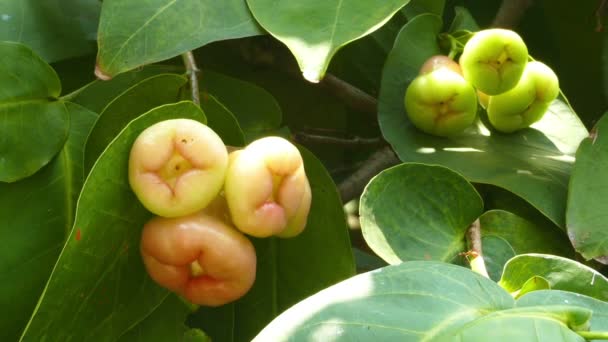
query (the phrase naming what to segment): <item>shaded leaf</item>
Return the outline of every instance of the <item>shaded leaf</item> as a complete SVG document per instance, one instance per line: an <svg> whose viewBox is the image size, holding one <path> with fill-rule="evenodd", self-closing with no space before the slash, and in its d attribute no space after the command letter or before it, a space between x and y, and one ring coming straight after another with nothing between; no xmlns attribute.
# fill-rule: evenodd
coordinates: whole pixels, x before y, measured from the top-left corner
<svg viewBox="0 0 608 342"><path fill-rule="evenodd" d="M548 280L542 277L538 276L534 276L526 281L522 286L520 290L514 293L515 295L514 297L517 299L526 294L535 291L546 290L550 290L551 286Z"/></svg>
<svg viewBox="0 0 608 342"><path fill-rule="evenodd" d="M245 146L245 137L238 122L232 112L216 99L214 96L208 94L201 98L201 106L208 120L207 125L215 131L221 138L224 144L232 146Z"/></svg>
<svg viewBox="0 0 608 342"><path fill-rule="evenodd" d="M391 144L401 160L444 165L460 173L470 181L499 186L525 199L561 228L566 224L564 216L568 179L573 158L570 154L584 136L585 128L575 114L558 100L552 104L543 119L529 128L508 135L490 131L480 122L459 135L449 138L440 138L423 133L415 128L407 118L403 102L406 88L416 76L420 67L428 57L440 53L436 37L442 23L438 17L428 14L416 17L405 26L399 35L385 65L379 102L379 121L384 136Z"/></svg>
<svg viewBox="0 0 608 342"><path fill-rule="evenodd" d="M280 127L282 119L282 114L281 109L272 94L257 85L235 78L211 71L205 70L200 81L202 100L210 94L214 97L229 110L233 113L245 133L258 133L276 129Z"/></svg>
<svg viewBox="0 0 608 342"><path fill-rule="evenodd" d="M524 284L531 278L535 276L540 276L546 279L549 283L552 289L569 291L582 294L599 299L604 301L608 299L608 279L598 272L582 264L570 259L551 255L535 254L519 255L510 260L505 266L503 274L498 284L510 292L515 292L521 289Z"/></svg>
<svg viewBox="0 0 608 342"><path fill-rule="evenodd" d="M460 30L477 31L480 29L477 23L470 12L464 7L458 6L454 7L455 14L454 18L448 30L449 32L453 33Z"/></svg>
<svg viewBox="0 0 608 342"><path fill-rule="evenodd" d="M117 136L100 157L87 177L77 205L75 222L36 309L23 336L23 341L38 341L46 339L55 341L74 340L88 340L102 336L104 340L115 340L155 310L167 296L168 292L154 283L145 272L138 249L141 227L152 215L140 204L128 185L127 173L129 152L133 142L142 130L157 122L171 118L189 118L205 122L204 115L198 107L188 101L156 108L134 120Z"/></svg>
<svg viewBox="0 0 608 342"><path fill-rule="evenodd" d="M83 181L83 145L89 130L97 115L77 105L68 103L66 107L70 113L71 121L69 137L63 149L44 167L34 175L14 183L0 183L0 237L7 248L0 249L0 305L4 313L0 319L0 341L17 341L29 318L52 270L64 240L72 226L77 198Z"/></svg>
<svg viewBox="0 0 608 342"><path fill-rule="evenodd" d="M516 253L510 243L500 236L489 235L489 236L482 236L483 255L483 259L485 263L487 271L491 279L497 281L499 280L506 262L516 255Z"/></svg>
<svg viewBox="0 0 608 342"><path fill-rule="evenodd" d="M335 185L322 164L309 151L300 148L312 191L312 205L306 228L303 233L294 238L284 239L273 238L261 239L253 239L258 260L256 281L253 287L243 298L232 304L217 308L201 308L191 319L191 326L200 327L215 341L249 341L276 316L297 302L312 294L351 276L355 273L355 268L348 233L341 202Z"/></svg>
<svg viewBox="0 0 608 342"><path fill-rule="evenodd" d="M496 262L490 267L493 280L499 280L501 274L505 263L512 257L518 254L533 253L553 254L568 257L574 257L574 252L566 234L552 225L533 223L527 220L509 212L501 210L491 210L485 212L480 218L481 229L484 249L484 260L490 259ZM499 238L505 241L509 246L511 253L504 254L501 248L496 248L491 240Z"/></svg>
<svg viewBox="0 0 608 342"><path fill-rule="evenodd" d="M365 189L361 198L360 211L361 225L364 238L374 252L390 264L394 264L409 260L429 260L450 261L466 249L465 233L470 224L482 213L483 205L481 198L472 185L458 174L444 167L405 163L385 170L372 179Z"/></svg>
<svg viewBox="0 0 608 342"><path fill-rule="evenodd" d="M64 103L56 100L62 90L59 79L51 67L26 46L18 43L0 42L0 133L0 182L13 182L31 175L48 163L56 153L60 151L67 139L69 126L69 113Z"/></svg>
<svg viewBox="0 0 608 342"><path fill-rule="evenodd" d="M257 21L271 34L286 45L294 55L305 78L312 82L318 82L324 75L331 59L339 48L376 30L389 20L400 8L407 4L410 0L387 0L380 2L372 2L364 0L353 0L344 2L340 0L314 1L301 1L247 0L250 8Z"/></svg>
<svg viewBox="0 0 608 342"><path fill-rule="evenodd" d="M68 58L87 54L95 51L95 39L100 9L100 2L96 0L51 0L39 1L5 0L0 3L0 42L5 40L20 42L30 47L38 54L49 63Z"/></svg>
<svg viewBox="0 0 608 342"><path fill-rule="evenodd" d="M96 75L107 78L139 66L167 59L214 41L229 39L261 34L259 28L253 19L244 0L226 0L222 1L206 0L151 0L143 2L127 2L120 0L104 0L102 8L98 36L98 44L99 48L96 69Z"/></svg>
<svg viewBox="0 0 608 342"><path fill-rule="evenodd" d="M604 199L608 198L608 177L605 172L608 167L608 156L605 151L608 146L608 115L604 115L596 125L588 138L582 141L576 155L576 160L570 180L566 214L568 235L575 249L587 259L596 258L603 263L608 263L608 236L607 223L608 204Z"/></svg>
<svg viewBox="0 0 608 342"><path fill-rule="evenodd" d="M429 13L434 14L440 17L442 16L444 11L445 5L446 0L412 0L401 10L409 21L421 14Z"/></svg>
<svg viewBox="0 0 608 342"><path fill-rule="evenodd" d="M143 80L129 88L107 105L100 114L87 140L85 151L85 170L90 170L97 159L106 147L125 126L132 120L151 109L164 104L176 102L179 100L179 94L180 88L188 81L183 76L172 74L160 74Z"/></svg>
<svg viewBox="0 0 608 342"><path fill-rule="evenodd" d="M180 67L164 65L150 65L139 69L124 73L108 81L96 80L93 81L83 87L64 97L67 100L77 103L100 114L110 102L130 88L146 79L160 74L171 73L182 73L184 70Z"/></svg>
<svg viewBox="0 0 608 342"><path fill-rule="evenodd" d="M350 341L365 340L388 341L413 341L432 340L443 331L463 325L494 311L508 309L514 307L514 300L503 290L490 280L462 267L436 262L413 261L382 268L378 270L358 275L322 291L292 307L278 317L257 336L253 341Z"/></svg>

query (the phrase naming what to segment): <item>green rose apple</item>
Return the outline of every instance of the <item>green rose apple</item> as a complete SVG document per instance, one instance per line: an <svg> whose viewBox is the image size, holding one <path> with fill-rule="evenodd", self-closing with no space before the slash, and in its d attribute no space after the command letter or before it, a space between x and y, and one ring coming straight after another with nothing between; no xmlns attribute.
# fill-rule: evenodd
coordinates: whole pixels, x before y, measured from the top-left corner
<svg viewBox="0 0 608 342"><path fill-rule="evenodd" d="M476 120L477 104L476 90L461 75L449 68L441 67L425 74L419 75L406 90L405 99L405 109L410 120L418 129L429 134L440 136L449 136L459 133L472 124Z"/></svg>
<svg viewBox="0 0 608 342"><path fill-rule="evenodd" d="M497 130L508 133L525 128L537 121L541 119L552 101L556 99L559 93L559 82L557 77L551 68L540 62L529 62L518 84L512 89L502 94L489 97L488 102L487 111L490 122Z"/></svg>
<svg viewBox="0 0 608 342"><path fill-rule="evenodd" d="M477 32L466 44L459 61L462 69L464 78L479 90L488 95L496 95L513 88L518 82L522 75L528 60L528 50L522 38L516 33L510 30L500 29L489 29Z"/></svg>

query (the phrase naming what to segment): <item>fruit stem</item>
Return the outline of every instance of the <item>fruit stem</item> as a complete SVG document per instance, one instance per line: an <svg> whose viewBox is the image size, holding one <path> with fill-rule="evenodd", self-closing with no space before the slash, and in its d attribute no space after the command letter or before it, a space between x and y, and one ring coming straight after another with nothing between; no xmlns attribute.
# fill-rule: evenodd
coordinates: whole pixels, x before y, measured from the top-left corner
<svg viewBox="0 0 608 342"><path fill-rule="evenodd" d="M187 72L186 73L189 77L192 101L197 105L200 106L200 99L198 79L198 74L200 73L200 69L198 69L194 56L191 50L182 55Z"/></svg>
<svg viewBox="0 0 608 342"><path fill-rule="evenodd" d="M587 340L608 340L608 332L604 331L575 331L576 333Z"/></svg>
<svg viewBox="0 0 608 342"><path fill-rule="evenodd" d="M468 230L466 235L468 240L469 250L465 254L468 259L470 264L471 270L489 279L489 276L485 264L482 253L481 228L479 219L476 219L470 226Z"/></svg>

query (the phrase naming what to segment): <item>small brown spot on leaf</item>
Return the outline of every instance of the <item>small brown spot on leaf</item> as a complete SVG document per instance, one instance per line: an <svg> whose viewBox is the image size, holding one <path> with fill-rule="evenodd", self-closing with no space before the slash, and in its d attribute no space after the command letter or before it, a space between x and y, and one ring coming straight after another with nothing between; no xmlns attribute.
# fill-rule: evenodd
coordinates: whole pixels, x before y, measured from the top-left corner
<svg viewBox="0 0 608 342"><path fill-rule="evenodd" d="M82 240L81 239L81 230L79 229L77 229L75 236L75 240L78 241Z"/></svg>

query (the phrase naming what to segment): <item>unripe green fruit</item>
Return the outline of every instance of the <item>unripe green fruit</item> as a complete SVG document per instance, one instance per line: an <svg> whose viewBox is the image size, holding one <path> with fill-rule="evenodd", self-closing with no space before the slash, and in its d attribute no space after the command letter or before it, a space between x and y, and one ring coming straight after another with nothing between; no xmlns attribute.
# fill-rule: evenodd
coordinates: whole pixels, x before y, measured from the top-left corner
<svg viewBox="0 0 608 342"><path fill-rule="evenodd" d="M540 62L529 62L518 84L512 89L502 94L489 97L487 111L490 122L497 130L508 133L525 128L542 118L552 101L556 99L559 93L559 82L557 77L551 68Z"/></svg>
<svg viewBox="0 0 608 342"><path fill-rule="evenodd" d="M242 150L231 153L229 166L227 172L224 193L234 225L241 231L247 234L258 237L266 237L274 235L281 237L290 237L298 235L305 227L311 203L311 190L305 172L302 158L297 148L285 139L277 137L267 137L255 141Z"/></svg>
<svg viewBox="0 0 608 342"><path fill-rule="evenodd" d="M132 146L129 161L129 182L132 189L142 204L154 214L165 217L176 217L191 214L207 206L219 193L223 185L228 161L228 153L220 137L208 127L197 121L186 119L175 119L160 122L149 127L140 134Z"/></svg>
<svg viewBox="0 0 608 342"><path fill-rule="evenodd" d="M477 99L475 89L459 74L448 68L440 68L417 77L410 85L406 91L405 98L405 108L410 121L419 129L429 134L440 136L449 136L461 132L475 121L477 109Z"/></svg>
<svg viewBox="0 0 608 342"><path fill-rule="evenodd" d="M479 90L489 95L496 95L504 92L514 87L521 77L528 60L528 50L522 38L516 33L510 30L500 29L490 29L477 32L465 45L464 49L459 61L462 69L464 78Z"/></svg>
<svg viewBox="0 0 608 342"><path fill-rule="evenodd" d="M447 56L443 55L435 55L426 60L420 69L419 75L421 75L429 73L438 69L446 68L455 72L462 75L462 71L460 65L453 60Z"/></svg>

